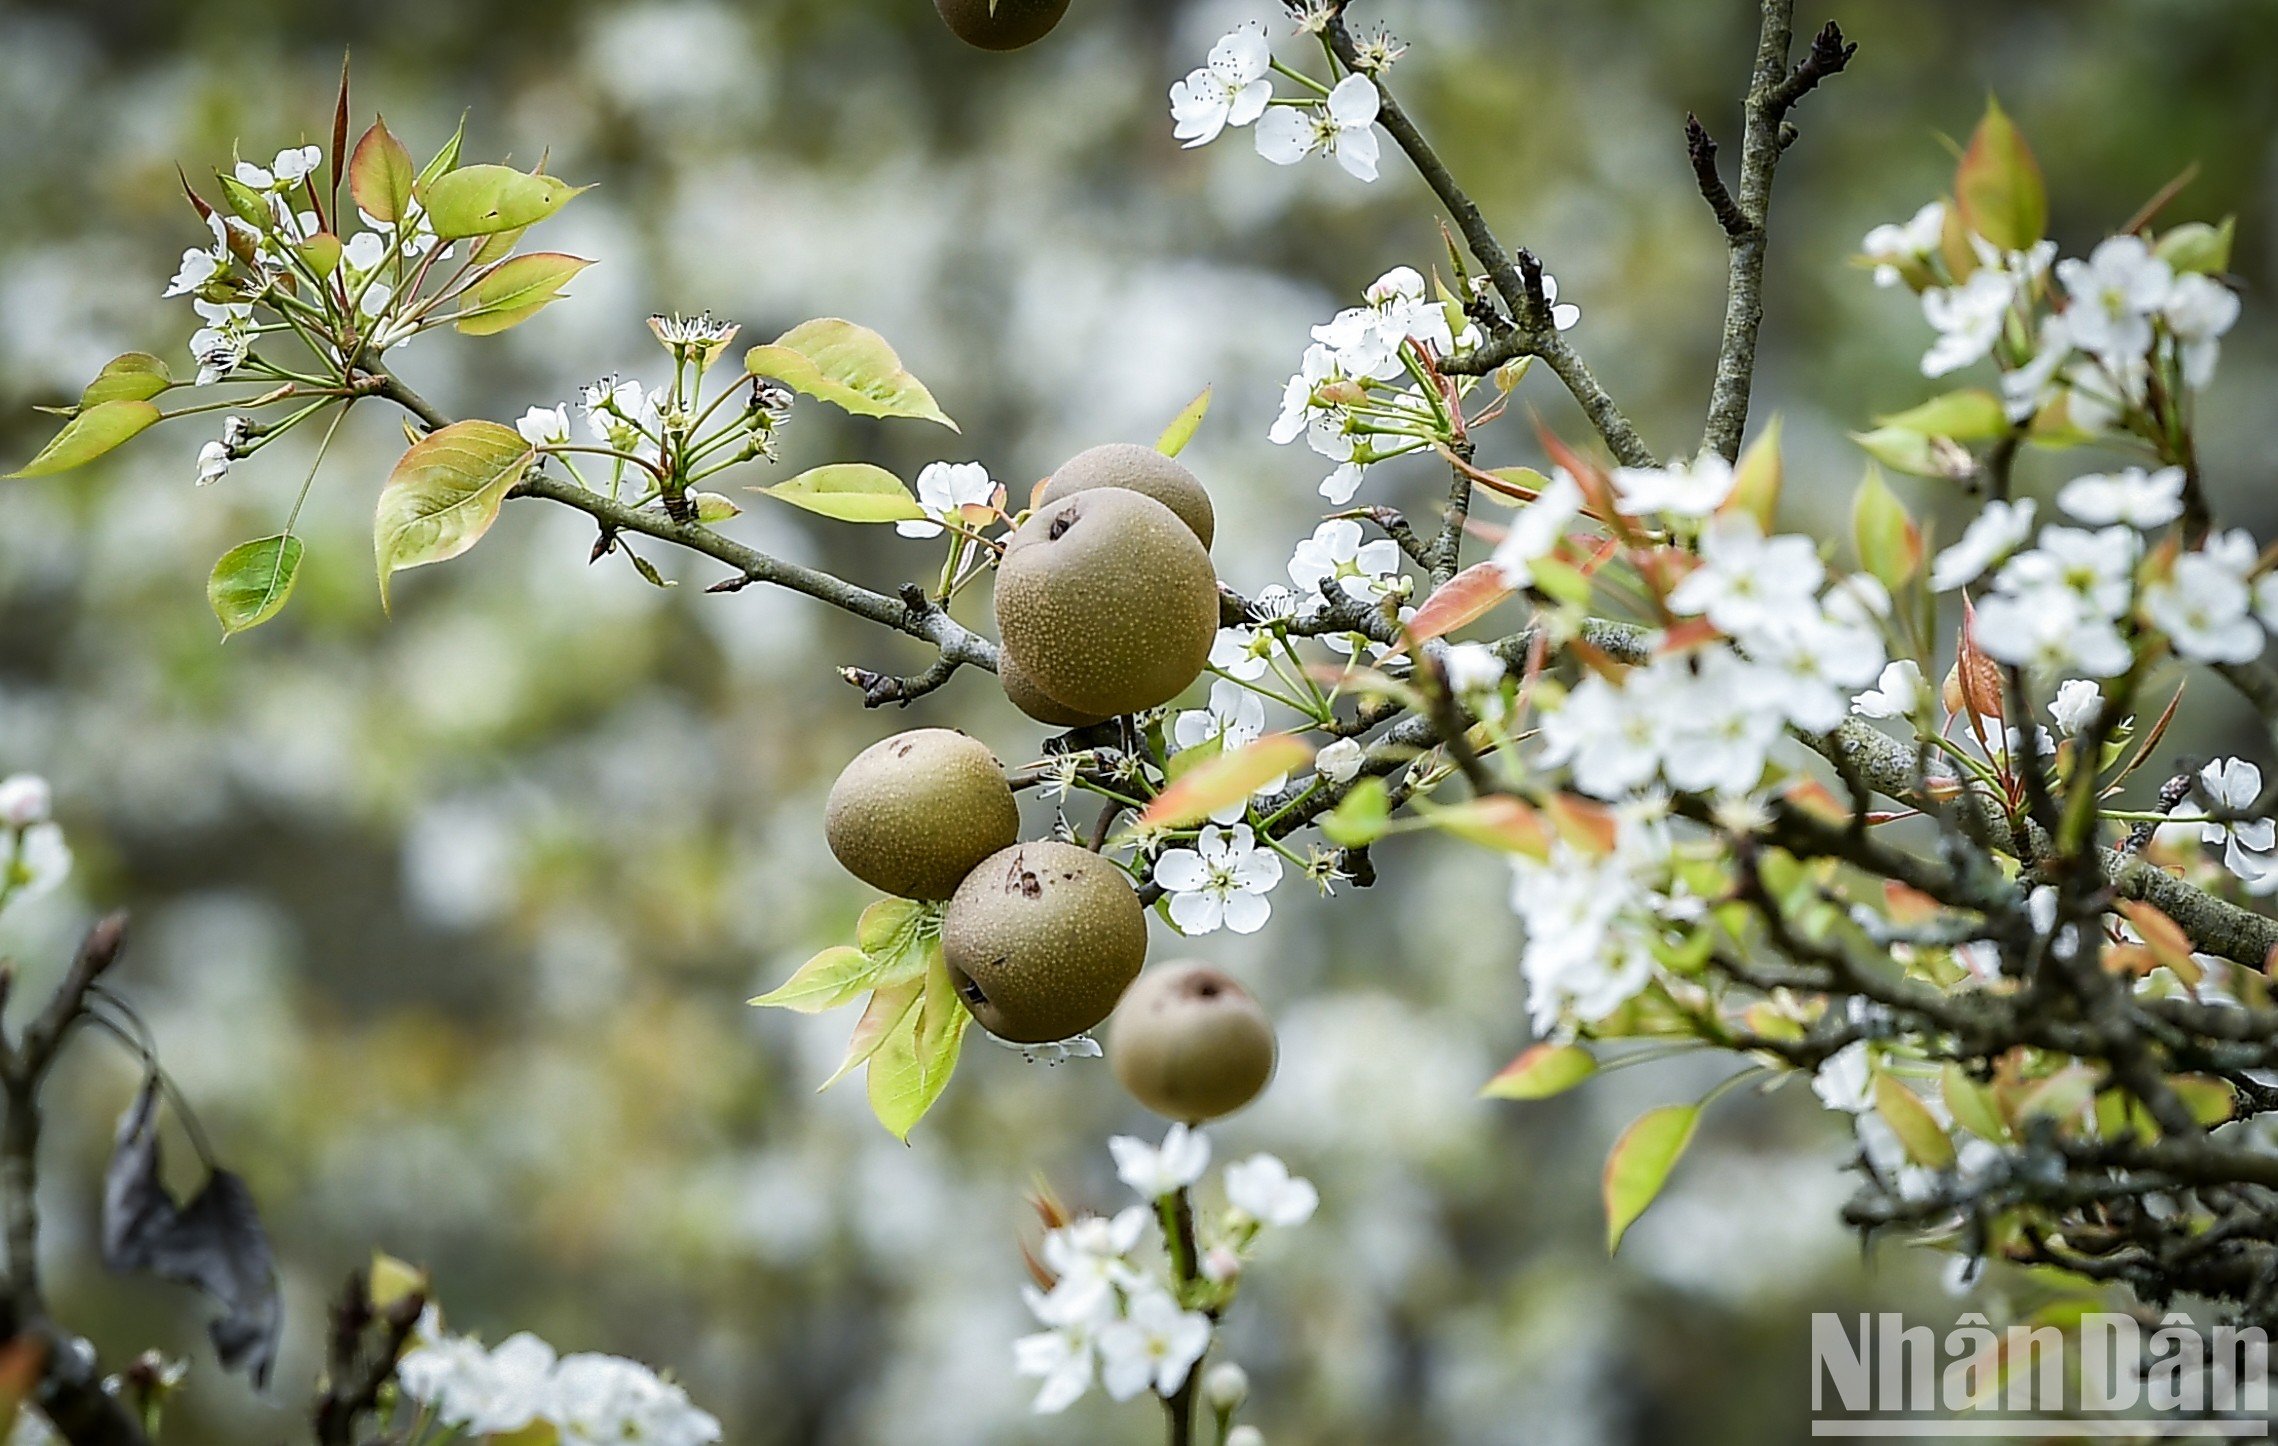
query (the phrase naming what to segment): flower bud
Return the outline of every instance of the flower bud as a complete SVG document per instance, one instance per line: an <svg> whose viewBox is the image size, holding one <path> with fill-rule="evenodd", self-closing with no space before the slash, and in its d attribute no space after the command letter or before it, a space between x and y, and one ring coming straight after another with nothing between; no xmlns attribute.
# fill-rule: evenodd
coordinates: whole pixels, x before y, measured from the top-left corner
<svg viewBox="0 0 2278 1446"><path fill-rule="evenodd" d="M52 796L49 784L43 778L29 774L17 774L0 781L0 827L22 829L48 820L52 809Z"/></svg>
<svg viewBox="0 0 2278 1446"><path fill-rule="evenodd" d="M1244 1425L1236 1427L1226 1435L1223 1446L1265 1446L1265 1437L1255 1426Z"/></svg>
<svg viewBox="0 0 2278 1446"><path fill-rule="evenodd" d="M1246 1401L1249 1391L1249 1381L1245 1371L1236 1363L1223 1362L1209 1369L1201 1383L1201 1395L1207 1408L1218 1415L1230 1415Z"/></svg>

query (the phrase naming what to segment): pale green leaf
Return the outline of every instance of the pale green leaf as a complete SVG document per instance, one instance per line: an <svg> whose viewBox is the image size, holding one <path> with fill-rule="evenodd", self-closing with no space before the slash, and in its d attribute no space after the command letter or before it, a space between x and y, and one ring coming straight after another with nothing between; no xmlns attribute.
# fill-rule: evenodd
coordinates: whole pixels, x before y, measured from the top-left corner
<svg viewBox="0 0 2278 1446"><path fill-rule="evenodd" d="M128 352L108 362L83 391L79 409L85 410L110 401L146 401L161 394L173 384L170 369L160 357L144 352Z"/></svg>
<svg viewBox="0 0 2278 1446"><path fill-rule="evenodd" d="M919 519L925 515L906 485L891 473L865 462L824 465L772 486L750 488L820 515L857 523L882 523Z"/></svg>
<svg viewBox="0 0 2278 1446"><path fill-rule="evenodd" d="M385 125L384 118L377 118L355 145L349 163L349 187L357 207L378 221L394 223L404 215L417 183L417 173L409 152Z"/></svg>
<svg viewBox="0 0 2278 1446"><path fill-rule="evenodd" d="M1865 569L1893 593L1911 579L1920 568L1925 550L1923 536L1901 501L1883 479L1879 470L1871 464L1854 500L1852 520L1854 546Z"/></svg>
<svg viewBox="0 0 2278 1446"><path fill-rule="evenodd" d="M1217 810L1246 799L1271 782L1306 765L1314 755L1311 746L1293 734L1269 734L1191 770L1156 796L1136 820L1135 828L1179 827L1200 822Z"/></svg>
<svg viewBox="0 0 2278 1446"><path fill-rule="evenodd" d="M1342 848L1366 847L1383 836L1390 820L1390 806L1387 786L1382 778L1373 775L1359 779L1337 806L1321 819L1320 828L1324 835Z"/></svg>
<svg viewBox="0 0 2278 1446"><path fill-rule="evenodd" d="M2193 273L2219 275L2229 270L2237 217L2229 216L2216 226L2201 222L2183 223L2161 234L2155 247L2155 254L2179 274Z"/></svg>
<svg viewBox="0 0 2278 1446"><path fill-rule="evenodd" d="M1701 1115L1697 1104L1674 1104L1652 1109L1633 1122L1617 1141L1604 1166L1602 1191L1607 1218L1608 1254L1616 1251L1625 1233L1657 1197L1693 1137Z"/></svg>
<svg viewBox="0 0 2278 1446"><path fill-rule="evenodd" d="M822 318L802 323L770 344L752 348L745 357L747 373L775 378L796 390L858 415L926 419L958 431L956 424L941 411L927 388L905 369L893 348L877 332L841 318Z"/></svg>
<svg viewBox="0 0 2278 1446"><path fill-rule="evenodd" d="M957 997L938 946L930 951L932 957L919 1003L883 1041L870 1059L867 1082L869 1099L875 1116L888 1131L903 1141L938 1099L952 1076L971 1016Z"/></svg>
<svg viewBox="0 0 2278 1446"><path fill-rule="evenodd" d="M1962 218L1973 232L2005 251L2024 251L2042 239L2048 215L2044 179L2032 152L1998 102L1989 98L1987 110L1962 158L1956 177L1956 194Z"/></svg>
<svg viewBox="0 0 2278 1446"><path fill-rule="evenodd" d="M562 288L592 262L562 253L535 252L500 262L485 272L464 292L456 324L457 330L468 335L489 335L504 331L524 321L560 296Z"/></svg>
<svg viewBox="0 0 2278 1446"><path fill-rule="evenodd" d="M1890 1128L1907 1154L1917 1165L1941 1170L1951 1165L1956 1157L1951 1138L1919 1095L1889 1074L1877 1071L1873 1086L1876 1111Z"/></svg>
<svg viewBox="0 0 2278 1446"><path fill-rule="evenodd" d="M1877 417L1877 426L1962 441L1989 440L2009 431L2009 421L2001 399L1983 388L1964 388L1937 396L1903 412Z"/></svg>
<svg viewBox="0 0 2278 1446"><path fill-rule="evenodd" d="M162 418L158 408L147 400L119 399L100 402L77 413L32 460L8 476L18 479L56 474L76 468L105 454Z"/></svg>
<svg viewBox="0 0 2278 1446"><path fill-rule="evenodd" d="M1555 1096L1579 1085L1597 1072L1598 1067L1591 1053L1579 1045L1539 1043L1521 1053L1482 1088L1481 1096L1514 1100L1535 1100Z"/></svg>
<svg viewBox="0 0 2278 1446"><path fill-rule="evenodd" d="M1780 451L1781 423L1775 416L1756 441L1742 452L1735 465L1733 490L1717 511L1725 516L1743 512L1754 518L1762 532L1771 533L1784 479L1784 470Z"/></svg>
<svg viewBox="0 0 2278 1446"><path fill-rule="evenodd" d="M533 446L512 428L477 419L451 424L417 442L400 458L381 493L375 517L375 553L383 604L387 602L389 578L397 571L455 558L477 543L495 521L505 497L533 456Z"/></svg>
<svg viewBox="0 0 2278 1446"><path fill-rule="evenodd" d="M1213 395L1213 387L1206 388L1176 416L1161 434L1156 444L1156 450L1165 456L1177 457L1191 441L1209 411Z"/></svg>
<svg viewBox="0 0 2278 1446"><path fill-rule="evenodd" d="M857 1023L844 1057L834 1073L818 1087L817 1093L828 1089L874 1056L887 1039L909 1016L924 994L924 978L920 975L876 988Z"/></svg>
<svg viewBox="0 0 2278 1446"><path fill-rule="evenodd" d="M501 164L477 164L446 172L427 184L421 198L431 226L443 241L478 236L530 226L555 214L582 189L553 176L526 173Z"/></svg>
<svg viewBox="0 0 2278 1446"><path fill-rule="evenodd" d="M207 587L208 602L228 637L260 625L281 611L291 596L305 550L300 538L285 534L244 542L225 553L212 570Z"/></svg>
<svg viewBox="0 0 2278 1446"><path fill-rule="evenodd" d="M825 950L808 960L782 986L748 1001L751 1006L789 1009L795 1012L812 1014L839 1008L874 986L877 964L859 948L842 945Z"/></svg>

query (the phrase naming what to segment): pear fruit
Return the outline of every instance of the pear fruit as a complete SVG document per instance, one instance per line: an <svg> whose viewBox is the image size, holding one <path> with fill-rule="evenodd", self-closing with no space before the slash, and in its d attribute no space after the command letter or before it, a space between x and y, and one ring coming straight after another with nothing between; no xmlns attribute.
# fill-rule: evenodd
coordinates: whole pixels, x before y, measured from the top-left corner
<svg viewBox="0 0 2278 1446"><path fill-rule="evenodd" d="M949 898L975 865L1018 840L1018 808L998 760L978 741L951 729L925 728L901 733L868 747L848 764L831 788L825 808L825 835L833 854L855 876L887 893L910 899L936 901Z"/></svg>
<svg viewBox="0 0 2278 1446"><path fill-rule="evenodd" d="M1172 1120L1195 1124L1227 1115L1245 1106L1262 1091L1274 1072L1278 1048L1272 1024L1253 996L1224 972L1201 962L1177 962L1146 971L1117 1008L1104 1049L1117 1080L1146 1108Z"/></svg>
<svg viewBox="0 0 2278 1446"><path fill-rule="evenodd" d="M1007 696L1020 711L1036 721L1064 729L1086 727L1106 721L1107 715L1091 714L1067 707L1043 691L1009 654L1001 652L999 658L999 678Z"/></svg>
<svg viewBox="0 0 2278 1446"><path fill-rule="evenodd" d="M1073 844L1047 840L1018 844L994 854L974 868L950 900L940 928L946 963L957 993L978 1022L991 1033L1015 1043L1049 1043L1087 1032L1107 1017L1144 962L1148 936L1144 911L1124 871L1111 861Z"/></svg>
<svg viewBox="0 0 2278 1446"><path fill-rule="evenodd" d="M1058 25L1068 8L1070 0L935 0L936 8L951 31L970 45L989 51L1008 51L1022 48L1041 39Z"/></svg>
<svg viewBox="0 0 2278 1446"><path fill-rule="evenodd" d="M1112 443L1091 448L1066 461L1048 480L1035 501L1039 510L1075 493L1101 487L1116 487L1145 494L1164 504L1185 522L1207 550L1214 538L1215 515L1208 493L1190 469L1154 448L1130 443Z"/></svg>
<svg viewBox="0 0 2278 1446"><path fill-rule="evenodd" d="M1154 707L1175 698L1201 672L1218 631L1219 595L1209 556L1195 535L1167 506L1145 494L1117 487L1096 487L1036 510L1010 539L999 565L994 606L1003 650L1039 690L1073 713L1115 716Z"/></svg>

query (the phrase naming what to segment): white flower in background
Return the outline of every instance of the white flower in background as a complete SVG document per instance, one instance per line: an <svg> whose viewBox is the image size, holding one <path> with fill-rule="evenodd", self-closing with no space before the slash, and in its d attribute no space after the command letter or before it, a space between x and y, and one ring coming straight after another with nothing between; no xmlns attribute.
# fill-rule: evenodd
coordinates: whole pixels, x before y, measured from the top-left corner
<svg viewBox="0 0 2278 1446"><path fill-rule="evenodd" d="M1390 595L1399 581L1400 557L1397 545L1387 538L1364 543L1361 523L1351 519L1334 519L1318 525L1311 537L1297 544L1287 570L1297 587L1328 601L1338 592L1354 600L1367 601Z"/></svg>
<svg viewBox="0 0 2278 1446"><path fill-rule="evenodd" d="M1184 1384L1191 1369L1209 1348L1212 1332L1209 1319L1201 1313L1182 1310L1164 1290L1150 1290L1131 1299L1125 1318L1107 1324L1099 1333L1100 1376L1105 1391L1116 1400L1128 1400L1151 1388L1164 1397L1174 1395Z"/></svg>
<svg viewBox="0 0 2278 1446"><path fill-rule="evenodd" d="M2040 530L2037 547L2014 556L1995 577L1996 590L2027 597L2054 591L2070 592L2095 614L2115 619L2127 611L2133 587L2133 571L2140 552L2140 539L2130 527L2113 526L2094 532L2051 525Z"/></svg>
<svg viewBox="0 0 2278 1446"><path fill-rule="evenodd" d="M1665 715L1658 723L1670 740L1661 761L1662 776L1674 787L1687 792L1740 795L1758 786L1770 754L1783 735L1782 697L1764 686L1764 675L1726 647L1703 652L1693 673L1674 672L1669 682L1650 696Z"/></svg>
<svg viewBox="0 0 2278 1446"><path fill-rule="evenodd" d="M2181 515L2186 474L2181 467L2169 467L2148 473L2141 467L2129 467L2117 473L2080 476L2065 484L2056 499L2059 508L2082 521L2095 525L2123 524L2146 530L2166 525Z"/></svg>
<svg viewBox="0 0 2278 1446"><path fill-rule="evenodd" d="M322 152L316 144L282 150L275 155L271 168L278 186L288 186L298 183L318 169L322 162Z"/></svg>
<svg viewBox="0 0 2278 1446"><path fill-rule="evenodd" d="M661 419L655 400L636 380L613 381L606 379L581 390L582 412L590 433L599 441L620 451L633 452L657 432Z"/></svg>
<svg viewBox="0 0 2278 1446"><path fill-rule="evenodd" d="M567 406L561 403L551 407L532 406L516 422L517 433L534 446L563 445L570 441L571 429Z"/></svg>
<svg viewBox="0 0 2278 1446"><path fill-rule="evenodd" d="M1990 500L1981 513L1971 520L1960 539L1937 555L1932 564L1930 581L1933 591L1942 592L1963 586L1979 578L1987 569L2003 561L2031 536L2036 505L2031 498L2013 502Z"/></svg>
<svg viewBox="0 0 2278 1446"><path fill-rule="evenodd" d="M1264 621L1291 621L1297 616L1303 601L1299 593L1287 586L1275 583L1260 589L1251 602L1251 614Z"/></svg>
<svg viewBox="0 0 2278 1446"><path fill-rule="evenodd" d="M1170 919L1186 936L1208 934L1223 926L1243 935L1257 932L1268 921L1271 906L1266 897L1282 880L1282 859L1268 847L1259 846L1249 825L1236 823L1230 827L1204 826L1193 848L1168 849L1156 860L1152 879L1170 895Z"/></svg>
<svg viewBox="0 0 2278 1446"><path fill-rule="evenodd" d="M1277 647L1275 635L1267 629L1238 625L1221 629L1214 641L1208 660L1210 666L1243 681L1256 681L1268 671L1270 657Z"/></svg>
<svg viewBox="0 0 2278 1446"><path fill-rule="evenodd" d="M0 780L0 828L19 830L50 820L52 812L52 789L45 778L27 773L19 773Z"/></svg>
<svg viewBox="0 0 2278 1446"><path fill-rule="evenodd" d="M1830 621L1815 608L1800 608L1769 620L1749 635L1748 656L1763 705L1777 709L1788 722L1810 733L1826 733L1845 719L1854 691L1875 680L1884 662L1884 648L1877 634Z"/></svg>
<svg viewBox="0 0 2278 1446"><path fill-rule="evenodd" d="M2163 316L2169 331L2176 338L2182 372L2188 385L2204 388L2212 379L2219 356L2219 340L2237 320L2242 305L2236 293L2212 278L2193 272L2176 278L2166 299Z"/></svg>
<svg viewBox="0 0 2278 1446"><path fill-rule="evenodd" d="M2211 822L2201 826L2202 842L2223 845L2225 867L2243 879L2253 883L2270 874L2278 862L2269 856L2278 845L2278 829L2271 820L2243 817L2231 822ZM2199 773L2199 791L2212 809L2246 814L2259 801L2263 786L2260 768L2248 761L2235 757L2208 762Z"/></svg>
<svg viewBox="0 0 2278 1446"><path fill-rule="evenodd" d="M1191 149L1216 139L1227 126L1247 126L1264 114L1273 93L1270 79L1271 49L1264 25L1253 20L1221 38L1209 53L1206 64L1172 86L1170 94L1171 112L1175 122L1174 136Z"/></svg>
<svg viewBox="0 0 2278 1446"><path fill-rule="evenodd" d="M1338 785L1350 783L1359 773L1365 757L1365 749L1355 738L1341 738L1319 749L1314 758L1314 766L1321 776Z"/></svg>
<svg viewBox="0 0 2278 1446"><path fill-rule="evenodd" d="M548 1402L548 1387L557 1356L551 1347L534 1335L518 1332L487 1352L471 1341L457 1338L419 1346L406 1356L399 1374L407 1394L435 1410L438 1421L476 1436L516 1431L540 1418Z"/></svg>
<svg viewBox="0 0 2278 1446"><path fill-rule="evenodd" d="M1987 655L1999 661L2034 670L2112 678L2127 670L2134 657L2114 623L2074 591L2052 586L2031 592L2000 592L1986 598L1976 609L1972 630L1973 639Z"/></svg>
<svg viewBox="0 0 2278 1446"><path fill-rule="evenodd" d="M0 894L26 898L37 897L52 891L69 876L74 858L60 826L51 821L32 824L15 831L7 869L0 871Z"/></svg>
<svg viewBox="0 0 2278 1446"><path fill-rule="evenodd" d="M1173 741L1179 750L1195 748L1216 740L1228 752L1257 740L1264 733L1266 717L1263 698L1235 682L1222 679L1213 681L1206 709L1182 711L1173 723Z"/></svg>
<svg viewBox="0 0 2278 1446"><path fill-rule="evenodd" d="M193 309L206 325L194 332L189 343L190 353L199 366L198 385L209 385L232 374L244 361L252 342L251 305L247 303L215 303L193 297Z"/></svg>
<svg viewBox="0 0 2278 1446"><path fill-rule="evenodd" d="M1492 690L1500 685L1507 671L1504 661L1488 646L1477 643L1459 643L1448 646L1441 661L1450 691L1460 696Z"/></svg>
<svg viewBox="0 0 2278 1446"><path fill-rule="evenodd" d="M1514 856L1512 902L1527 935L1521 966L1529 987L1530 1015L1538 1035L1551 1035L1568 1011L1586 1022L1604 1018L1641 990L1651 977L1651 935L1623 914L1642 902L1643 895L1619 856L1590 859L1559 842L1545 862Z"/></svg>
<svg viewBox="0 0 2278 1446"><path fill-rule="evenodd" d="M645 1446L705 1446L722 1438L719 1421L692 1405L681 1387L664 1381L642 1364L623 1358L595 1353L577 1353L563 1358L555 1369L543 1418L556 1427L559 1446L618 1446L622 1443L641 1443Z"/></svg>
<svg viewBox="0 0 2278 1446"><path fill-rule="evenodd" d="M162 300L193 293L221 272L226 264L226 252L218 256L215 251L193 248L184 250L177 271L162 294Z"/></svg>
<svg viewBox="0 0 2278 1446"><path fill-rule="evenodd" d="M1658 514L1699 519L1710 515L1730 496L1736 482L1731 464L1716 452L1705 452L1692 462L1674 462L1664 467L1639 468L1621 467L1611 474L1617 507L1630 517Z"/></svg>
<svg viewBox="0 0 2278 1446"><path fill-rule="evenodd" d="M1113 1136L1108 1142L1120 1180L1147 1201L1154 1201L1195 1184L1206 1170L1210 1159L1210 1144L1205 1134L1182 1123L1171 1125L1158 1148L1132 1136Z"/></svg>
<svg viewBox="0 0 2278 1446"><path fill-rule="evenodd" d="M1945 207L1943 201L1932 201L1921 208L1906 223L1887 223L1873 228L1863 239L1861 249L1865 258L1874 264L1873 277L1876 286L1886 288L1902 281L1902 268L1922 266L1939 249L1945 223Z"/></svg>
<svg viewBox="0 0 2278 1446"><path fill-rule="evenodd" d="M1584 499L1576 480L1563 468L1556 470L1536 498L1523 506L1491 556L1506 585L1516 589L1533 585L1533 565L1552 553L1568 527L1583 515Z"/></svg>
<svg viewBox="0 0 2278 1446"><path fill-rule="evenodd" d="M1300 1226L1311 1218L1320 1204L1317 1190L1308 1180L1292 1176L1284 1162L1271 1154L1261 1153L1227 1167L1224 1176L1228 1204L1262 1225L1284 1228Z"/></svg>
<svg viewBox="0 0 2278 1446"><path fill-rule="evenodd" d="M904 537L927 538L943 534L946 524L967 506L990 506L996 496L996 484L979 462L958 463L934 462L921 469L917 480L916 499L927 518L897 521L896 532Z"/></svg>
<svg viewBox="0 0 2278 1446"><path fill-rule="evenodd" d="M240 160L233 167L232 177L240 184L256 191L268 191L276 186L276 179L269 170L249 162Z"/></svg>
<svg viewBox="0 0 2278 1446"><path fill-rule="evenodd" d="M2016 280L2004 270L1986 267L1975 272L1961 285L1924 291L1921 298L1925 319L1940 334L1920 363L1925 377L1943 376L1984 358L1992 350L2016 295Z"/></svg>
<svg viewBox="0 0 2278 1446"><path fill-rule="evenodd" d="M342 261L351 273L360 276L369 275L385 260L389 242L387 236L378 231L359 231L343 248Z"/></svg>
<svg viewBox="0 0 2278 1446"><path fill-rule="evenodd" d="M1738 514L1714 519L1702 531L1700 550L1704 564L1682 579L1670 594L1669 607L1681 615L1702 615L1726 633L1743 638L1764 626L1768 620L1800 611L1816 611L1816 594L1826 574L1811 540L1799 535L1763 536L1753 516Z"/></svg>
<svg viewBox="0 0 2278 1446"><path fill-rule="evenodd" d="M1405 337L1445 355L1454 351L1456 343L1445 306L1430 296L1424 278L1413 267L1401 266L1388 271L1366 289L1365 298L1371 306Z"/></svg>
<svg viewBox="0 0 2278 1446"><path fill-rule="evenodd" d="M1558 302L1559 288L1556 278L1545 272L1542 277L1542 290L1544 302L1554 329L1560 331L1569 330L1579 322L1581 312L1578 305Z"/></svg>
<svg viewBox="0 0 2278 1446"><path fill-rule="evenodd" d="M2086 679L2070 679L2061 685L2050 705L2050 712L2062 732L2068 736L2076 736L2093 723L2102 708L2102 694L2098 684Z"/></svg>
<svg viewBox="0 0 2278 1446"><path fill-rule="evenodd" d="M1081 1324L1069 1324L1022 1337L1014 1341L1014 1365L1017 1374L1042 1380L1031 1409L1042 1416L1063 1412L1086 1393L1094 1380L1096 1353L1092 1330Z"/></svg>
<svg viewBox="0 0 2278 1446"><path fill-rule="evenodd" d="M2252 537L2240 530L2210 536L2202 550L2178 556L2170 575L2144 588L2143 613L2166 635L2180 656L2211 663L2244 663L2261 654L2264 635L2250 614L2253 597L2246 579L2257 558Z"/></svg>
<svg viewBox="0 0 2278 1446"><path fill-rule="evenodd" d="M1345 429L1346 419L1343 407L1321 400L1322 387L1351 379L1340 368L1336 355L1325 345L1316 343L1307 347L1298 370L1286 383L1281 411L1268 433L1273 443L1285 445L1303 435L1315 452L1337 462L1350 458L1356 449Z"/></svg>
<svg viewBox="0 0 2278 1446"><path fill-rule="evenodd" d="M1632 671L1621 686L1593 673L1583 677L1559 708L1547 714L1541 722L1542 762L1548 766L1568 765L1576 788L1598 798L1619 798L1650 782L1674 742L1674 730L1667 720L1671 711L1654 705L1658 695L1672 691L1673 674L1656 665Z"/></svg>
<svg viewBox="0 0 2278 1446"><path fill-rule="evenodd" d="M215 440L203 443L196 460L196 485L203 487L217 482L227 475L234 460L230 450L223 442Z"/></svg>
<svg viewBox="0 0 2278 1446"><path fill-rule="evenodd" d="M1875 1108L1873 1070L1867 1042L1859 1039L1829 1056L1821 1064L1812 1081L1813 1092L1827 1109L1856 1115Z"/></svg>
<svg viewBox="0 0 2278 1446"><path fill-rule="evenodd" d="M1365 469L1361 463L1350 461L1338 464L1319 484L1318 492L1331 506L1342 507L1349 503L1357 493L1364 479Z"/></svg>
<svg viewBox="0 0 2278 1446"><path fill-rule="evenodd" d="M2099 243L2086 260L2068 259L2057 263L2056 272L2069 298L2064 312L2067 330L2076 346L2111 361L2138 358L2148 352L2153 342L2152 317L2166 305L2174 277L2168 263L2157 257L2143 237L2118 234Z"/></svg>
<svg viewBox="0 0 2278 1446"><path fill-rule="evenodd" d="M1374 82L1363 76L1350 74L1333 89L1321 106L1271 106L1255 125L1258 154L1274 164L1292 165L1317 150L1333 156L1344 169L1365 183L1376 179L1380 147L1373 128L1381 104Z"/></svg>
<svg viewBox="0 0 2278 1446"><path fill-rule="evenodd" d="M1879 719L1910 717L1929 695L1919 665L1909 658L1887 663L1878 677L1875 688L1857 695L1852 700L1852 711L1864 717Z"/></svg>
<svg viewBox="0 0 2278 1446"><path fill-rule="evenodd" d="M1133 1285L1138 1277L1125 1258L1136 1246L1150 1218L1146 1207L1132 1206L1112 1217L1081 1216L1046 1235L1040 1251L1043 1262L1056 1281L1050 1293L1041 1293L1030 1302L1036 1316L1047 1325L1058 1326L1102 1320L1113 1311L1116 1291Z"/></svg>

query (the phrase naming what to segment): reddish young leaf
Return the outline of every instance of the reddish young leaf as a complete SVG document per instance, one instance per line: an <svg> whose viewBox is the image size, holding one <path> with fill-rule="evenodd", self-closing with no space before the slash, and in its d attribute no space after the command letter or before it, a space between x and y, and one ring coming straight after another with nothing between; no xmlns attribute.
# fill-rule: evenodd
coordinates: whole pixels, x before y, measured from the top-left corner
<svg viewBox="0 0 2278 1446"><path fill-rule="evenodd" d="M1181 777L1153 799L1135 822L1139 829L1186 826L1206 820L1213 811L1246 798L1272 780L1304 766L1312 757L1312 747L1291 734L1271 734L1223 755Z"/></svg>

